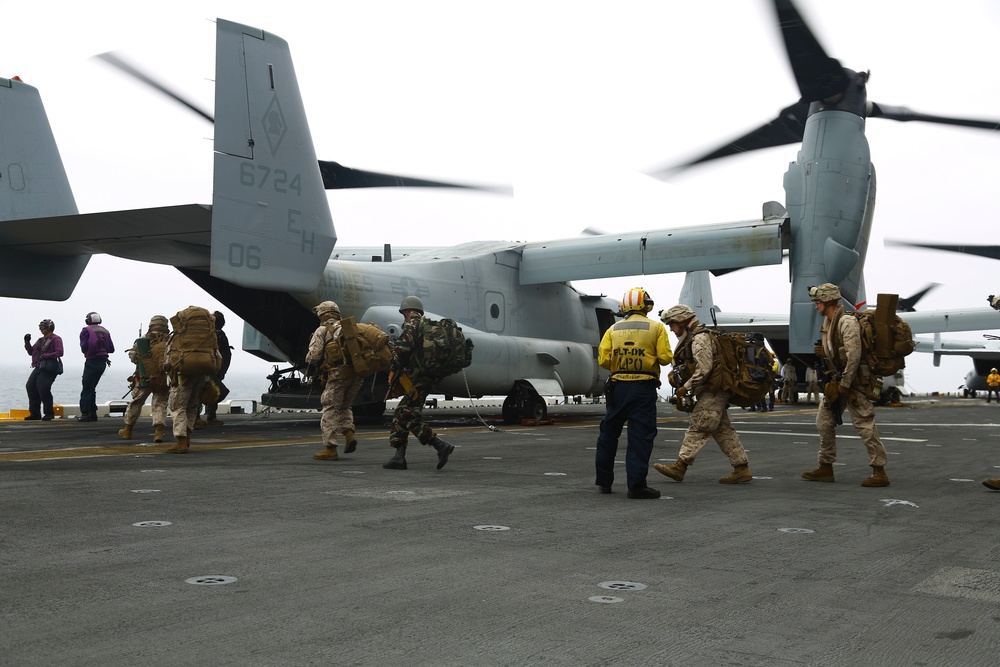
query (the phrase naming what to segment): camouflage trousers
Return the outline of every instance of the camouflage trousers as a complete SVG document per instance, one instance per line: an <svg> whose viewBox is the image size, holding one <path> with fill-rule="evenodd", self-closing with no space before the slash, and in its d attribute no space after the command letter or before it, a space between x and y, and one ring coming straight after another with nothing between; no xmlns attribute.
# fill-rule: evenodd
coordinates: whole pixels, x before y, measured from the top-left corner
<svg viewBox="0 0 1000 667"><path fill-rule="evenodd" d="M152 387L146 387L132 386L132 399L127 406L124 417L124 423L129 426L133 426L138 420L141 415L143 406L148 397L152 394L151 412L153 425L166 425L167 409L170 391L154 391Z"/></svg>
<svg viewBox="0 0 1000 667"><path fill-rule="evenodd" d="M885 466L887 459L886 450L880 439L875 422L873 405L866 397L863 391L851 391L849 397L844 400L852 422L867 450L869 466ZM832 413L826 405L826 400L824 397L817 412L816 423L820 438L820 446L818 459L820 464L831 464L836 461L836 422Z"/></svg>
<svg viewBox="0 0 1000 667"><path fill-rule="evenodd" d="M331 449L337 445L337 433L342 433L346 430L354 430L353 410L352 405L364 379L355 376L352 371L349 378L345 375L331 375L325 385L321 398L322 413L320 424L324 446Z"/></svg>
<svg viewBox="0 0 1000 667"><path fill-rule="evenodd" d="M435 379L418 379L413 381L414 390L412 395L406 394L401 398L394 414L390 430L390 445L394 447L407 443L408 434L413 434L421 444L426 445L435 435L433 430L422 421L422 411L427 397L435 383Z"/></svg>
<svg viewBox="0 0 1000 667"><path fill-rule="evenodd" d="M690 417L690 425L684 437L678 459L690 465L711 436L714 439L733 467L748 464L748 458L736 432L731 425L728 413L729 392L711 392L705 391L697 396L697 401Z"/></svg>
<svg viewBox="0 0 1000 667"><path fill-rule="evenodd" d="M168 408L172 421L173 436L177 437L189 435L193 430L201 405L201 393L204 386L209 380L208 375L195 375L191 376L177 375L177 384L171 387L168 402Z"/></svg>

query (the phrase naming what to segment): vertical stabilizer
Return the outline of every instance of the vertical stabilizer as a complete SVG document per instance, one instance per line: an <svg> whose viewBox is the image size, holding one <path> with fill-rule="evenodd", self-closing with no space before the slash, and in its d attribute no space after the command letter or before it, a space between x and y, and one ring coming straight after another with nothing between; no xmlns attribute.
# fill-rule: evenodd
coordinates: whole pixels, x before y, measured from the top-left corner
<svg viewBox="0 0 1000 667"><path fill-rule="evenodd" d="M684 282L679 297L679 303L690 306L695 312L699 320L704 324L709 325L714 324L711 312L714 308L717 312L713 300L712 289L710 283L710 273L706 271L694 271L686 273Z"/></svg>
<svg viewBox="0 0 1000 667"><path fill-rule="evenodd" d="M56 143L37 89L20 81L0 78L0 222L0 296L53 300L65 300L70 296L89 260L89 255L42 255L16 250L25 219L78 214L77 208Z"/></svg>
<svg viewBox="0 0 1000 667"><path fill-rule="evenodd" d="M333 250L336 237L323 184L287 42L270 33L220 19L217 32L216 118L211 275L247 287L296 292L313 292Z"/></svg>

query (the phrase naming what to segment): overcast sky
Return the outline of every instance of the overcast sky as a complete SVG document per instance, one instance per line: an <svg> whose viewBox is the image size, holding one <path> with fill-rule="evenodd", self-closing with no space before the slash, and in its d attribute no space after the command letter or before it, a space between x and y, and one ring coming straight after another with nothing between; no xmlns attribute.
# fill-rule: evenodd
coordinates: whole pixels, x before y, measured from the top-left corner
<svg viewBox="0 0 1000 667"><path fill-rule="evenodd" d="M799 96L768 1L758 0L595 2L577 0L324 2L11 2L0 0L5 29L0 45L0 77L17 76L40 89L81 213L211 201L212 126L89 56L114 49L212 110L216 16L261 28L289 40L319 157L351 166L432 178L513 184L515 196L376 190L329 193L340 245L443 244L485 239L538 240L574 236L587 227L624 231L758 218L763 201L783 201L782 177L798 146L776 148L695 168L665 184L642 174L695 156L770 120ZM867 126L880 186L867 272L868 290L911 294L932 281L942 283L918 308L984 307L986 295L1000 292L999 263L882 246L885 238L974 243L996 242L999 133L874 119ZM941 115L1000 119L1000 4L986 0L944 4L927 0L799 0L798 5L829 54L855 70L872 70L868 96L878 102ZM73 340L89 310L98 310L124 349L153 312L169 315L193 303L219 309L221 305L171 269L96 256L72 298L64 303L1 299L10 332L0 362L25 363L20 338L46 316L56 320L58 333ZM763 267L714 279L715 301L723 310L781 312L788 307L787 267ZM909 362L911 387L917 391L952 390L960 384L971 362L948 359L936 370L926 356ZM675 302L682 275L576 283L583 290L618 295L631 284L643 284L662 305ZM235 367L265 373L271 366L238 352ZM241 323L233 316L227 329L233 342L240 339Z"/></svg>

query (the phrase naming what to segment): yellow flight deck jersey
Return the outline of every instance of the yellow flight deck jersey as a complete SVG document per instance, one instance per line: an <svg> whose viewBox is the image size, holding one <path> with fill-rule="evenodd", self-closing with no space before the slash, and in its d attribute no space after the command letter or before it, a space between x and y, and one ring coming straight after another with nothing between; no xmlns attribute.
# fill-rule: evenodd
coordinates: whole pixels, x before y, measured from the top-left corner
<svg viewBox="0 0 1000 667"><path fill-rule="evenodd" d="M601 341L598 352L599 365L610 371L614 381L658 380L660 375L660 367L671 363L673 357L665 326L661 322L652 320L639 313L632 313L623 320L618 322L606 331Z"/></svg>

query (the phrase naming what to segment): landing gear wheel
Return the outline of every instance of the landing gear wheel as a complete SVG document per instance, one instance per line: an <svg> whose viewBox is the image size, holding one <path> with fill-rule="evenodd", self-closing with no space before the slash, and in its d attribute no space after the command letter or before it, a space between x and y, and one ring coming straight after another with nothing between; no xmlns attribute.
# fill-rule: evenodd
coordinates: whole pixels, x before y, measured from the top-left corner
<svg viewBox="0 0 1000 667"><path fill-rule="evenodd" d="M547 413L547 406L545 401L530 384L519 380L512 389L503 402L502 415L505 424L517 424L526 419L534 419L539 420L544 419Z"/></svg>
<svg viewBox="0 0 1000 667"><path fill-rule="evenodd" d="M536 420L542 420L546 417L547 411L547 405L544 399L540 396L536 396L529 401L529 406L530 415L528 418Z"/></svg>

